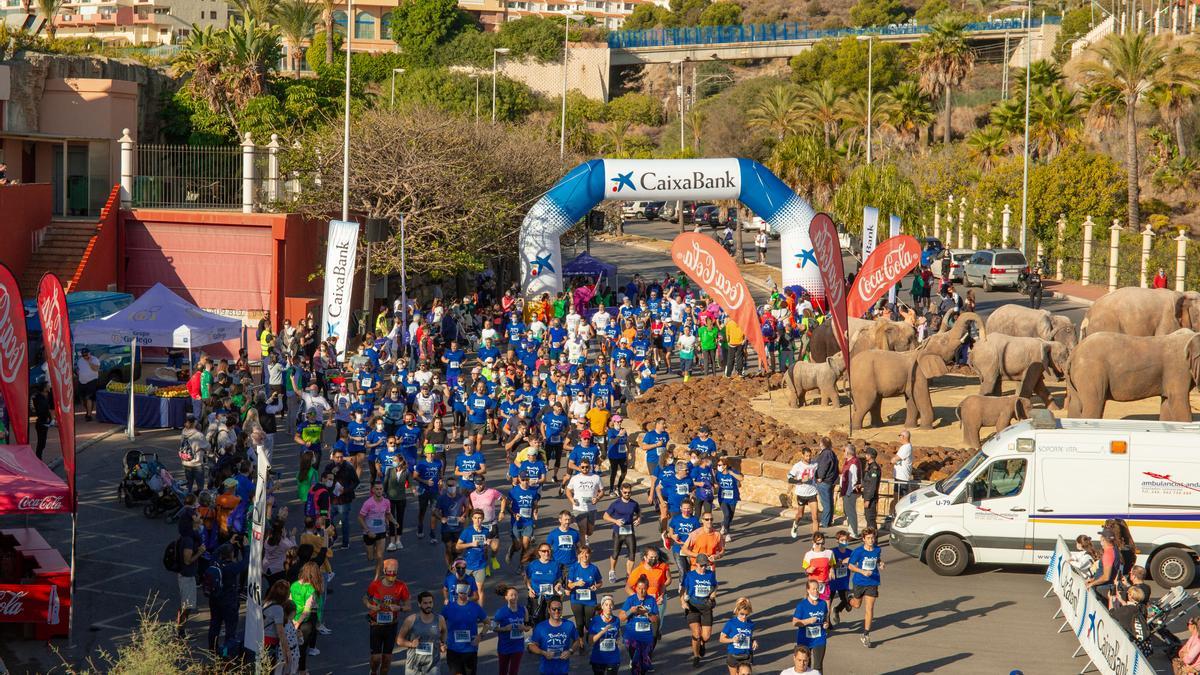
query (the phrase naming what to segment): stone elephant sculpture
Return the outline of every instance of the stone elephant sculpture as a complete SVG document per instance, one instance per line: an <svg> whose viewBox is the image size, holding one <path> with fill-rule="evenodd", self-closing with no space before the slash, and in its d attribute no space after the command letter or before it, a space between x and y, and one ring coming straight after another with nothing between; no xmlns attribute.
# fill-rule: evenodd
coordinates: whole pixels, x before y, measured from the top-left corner
<svg viewBox="0 0 1200 675"><path fill-rule="evenodd" d="M969 362L980 376L980 395L1000 395L1003 381L1021 381L1031 364L1040 364L1044 372L1050 372L1059 380L1064 379L1071 355L1069 350L1063 343L1045 340L1037 337L1017 337L988 331L986 337L976 342L969 355ZM1043 381L1039 378L1034 391L1049 409L1057 409Z"/></svg>
<svg viewBox="0 0 1200 675"><path fill-rule="evenodd" d="M1132 287L1124 287L1104 295L1090 307L1081 324L1081 338L1094 333L1111 332L1134 336L1165 336L1181 328L1200 329L1200 293L1193 291L1181 293L1173 290Z"/></svg>
<svg viewBox="0 0 1200 675"><path fill-rule="evenodd" d="M1067 374L1067 415L1073 418L1102 418L1107 401L1133 401L1157 396L1161 397L1159 421L1191 422L1192 416L1189 399L1190 390L1200 381L1200 334L1188 329L1180 329L1168 335L1156 336L1133 336L1109 332L1090 333L1081 342L1072 355Z"/></svg>
<svg viewBox="0 0 1200 675"><path fill-rule="evenodd" d="M886 336L888 346L891 351L904 351L916 348L918 344L916 328L908 322L884 320L878 325L876 321L850 318L848 328L848 341L853 355L878 346L878 339L880 335ZM815 363L825 362L829 357L841 351L834 335L832 321L827 321L813 330L809 342L809 353L811 361Z"/></svg>
<svg viewBox="0 0 1200 675"><path fill-rule="evenodd" d="M1042 363L1034 362L1028 366L1021 378L1021 386L1015 394L1004 396L977 394L965 397L956 408L956 416L962 427L964 445L977 450L981 448L980 431L982 427L994 427L998 432L1017 420L1026 419L1031 415L1032 406L1030 395L1041 382L1044 373Z"/></svg>
<svg viewBox="0 0 1200 675"><path fill-rule="evenodd" d="M820 392L819 404L841 408L841 402L837 386L837 382L845 372L845 363L843 357L839 354L829 358L824 362L807 362L803 361L795 363L784 373L784 380L792 397L789 403L793 407L804 406L807 392L816 390Z"/></svg>
<svg viewBox="0 0 1200 675"><path fill-rule="evenodd" d="M1069 349L1073 349L1078 342L1075 326L1068 317L1054 314L1046 310L1034 309L1017 304L1006 304L1000 306L988 316L985 326L988 334L1001 334L1019 337L1034 337L1062 343Z"/></svg>

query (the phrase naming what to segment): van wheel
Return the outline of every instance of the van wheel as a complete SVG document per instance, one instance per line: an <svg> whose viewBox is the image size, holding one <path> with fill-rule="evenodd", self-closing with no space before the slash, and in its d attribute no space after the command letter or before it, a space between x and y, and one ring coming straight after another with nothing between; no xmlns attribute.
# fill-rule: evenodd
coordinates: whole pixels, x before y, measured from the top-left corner
<svg viewBox="0 0 1200 675"><path fill-rule="evenodd" d="M983 289L984 291L989 293L993 291L993 286L989 279L985 276L982 283Z"/></svg>
<svg viewBox="0 0 1200 675"><path fill-rule="evenodd" d="M1150 562L1149 572L1153 579L1163 588L1168 589L1179 586L1186 588L1192 584L1196 576L1196 564L1194 558L1188 551L1178 548L1168 548L1157 553Z"/></svg>
<svg viewBox="0 0 1200 675"><path fill-rule="evenodd" d="M952 535L943 535L934 539L926 550L926 558L928 566L937 574L943 576L957 576L963 573L969 564L969 552L965 543L957 537Z"/></svg>

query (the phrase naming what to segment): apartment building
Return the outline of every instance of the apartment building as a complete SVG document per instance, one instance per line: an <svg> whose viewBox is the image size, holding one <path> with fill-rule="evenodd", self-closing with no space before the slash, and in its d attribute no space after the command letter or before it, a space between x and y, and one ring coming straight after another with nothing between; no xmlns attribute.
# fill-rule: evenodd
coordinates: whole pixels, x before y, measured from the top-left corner
<svg viewBox="0 0 1200 675"><path fill-rule="evenodd" d="M58 37L96 38L116 44L147 45L164 45L177 44L189 35L193 26L227 26L231 12L229 4L223 0L67 0L59 11L55 24ZM35 11L26 8L22 0L4 0L4 21L11 26L20 26Z"/></svg>

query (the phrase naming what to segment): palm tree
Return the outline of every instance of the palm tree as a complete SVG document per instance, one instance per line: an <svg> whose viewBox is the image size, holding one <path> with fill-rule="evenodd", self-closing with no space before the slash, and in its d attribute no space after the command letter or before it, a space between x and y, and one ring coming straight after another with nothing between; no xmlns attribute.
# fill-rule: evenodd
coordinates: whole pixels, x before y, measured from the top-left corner
<svg viewBox="0 0 1200 675"><path fill-rule="evenodd" d="M226 50L224 33L209 25L203 28L193 25L188 37L174 58L171 68L174 77L188 77L184 87L196 98L209 104L211 108L222 109L223 85L220 81L221 69L225 59Z"/></svg>
<svg viewBox="0 0 1200 675"><path fill-rule="evenodd" d="M222 79L229 92L229 99L235 107L240 108L250 99L262 94L266 89L269 72L279 61L281 53L278 33L274 28L265 26L253 18L248 18L241 23L231 25L225 30L229 61L223 69Z"/></svg>
<svg viewBox="0 0 1200 675"><path fill-rule="evenodd" d="M610 123L604 128L603 135L602 148L605 153L617 157L622 157L626 155L626 139L632 123L627 120L619 120Z"/></svg>
<svg viewBox="0 0 1200 675"><path fill-rule="evenodd" d="M830 146L837 135L843 112L842 92L832 81L825 79L808 84L802 89L800 95L800 108L805 118L805 125L820 132L826 146Z"/></svg>
<svg viewBox="0 0 1200 675"><path fill-rule="evenodd" d="M921 88L932 96L940 92L944 95L944 127L943 142L949 145L951 138L952 101L951 97L952 89L960 84L974 68L975 55L963 39L965 24L961 19L951 16L943 16L936 20L929 33L916 44L916 60Z"/></svg>
<svg viewBox="0 0 1200 675"><path fill-rule="evenodd" d="M1024 103L1023 98L1010 98L997 102L990 111L989 118L992 125L996 127L1010 137L1023 134L1024 124Z"/></svg>
<svg viewBox="0 0 1200 675"><path fill-rule="evenodd" d="M55 22L57 15L65 3L65 0L36 0L36 4L37 14L41 15L45 20L45 28L50 39L54 39L56 34L56 30Z"/></svg>
<svg viewBox="0 0 1200 675"><path fill-rule="evenodd" d="M878 107L882 125L894 134L902 147L910 146L917 141L921 134L934 120L935 114L931 103L918 84L909 79L896 85L880 102Z"/></svg>
<svg viewBox="0 0 1200 675"><path fill-rule="evenodd" d="M299 78L301 69L301 54L302 43L313 35L314 26L320 15L320 9L308 0L284 0L280 4L276 5L272 12L272 20L278 28L283 39L288 49L288 56L293 65L295 77Z"/></svg>
<svg viewBox="0 0 1200 675"><path fill-rule="evenodd" d="M1178 157L1187 157L1187 143L1185 138L1183 121L1191 110L1195 100L1200 93L1195 86L1179 83L1173 83L1158 87L1152 94L1152 99L1164 121L1171 129L1173 133Z"/></svg>
<svg viewBox="0 0 1200 675"><path fill-rule="evenodd" d="M1200 83L1200 62L1194 54L1173 48L1166 39L1141 32L1111 34L1091 48L1091 57L1080 66L1080 73L1088 85L1115 89L1125 107L1126 125L1126 154L1128 227L1136 230L1140 227L1139 178L1136 111L1138 106L1154 89L1172 86L1195 86Z"/></svg>
<svg viewBox="0 0 1200 675"><path fill-rule="evenodd" d="M233 0L233 4L241 15L242 21L254 20L262 24L266 23L271 18L273 13L270 0Z"/></svg>
<svg viewBox="0 0 1200 675"><path fill-rule="evenodd" d="M995 125L989 125L981 129L977 130L966 138L966 145L972 159L978 161L984 170L992 169L1009 145L1010 136L1002 129Z"/></svg>
<svg viewBox="0 0 1200 675"><path fill-rule="evenodd" d="M1031 102L1031 134L1038 146L1040 154L1048 159L1056 156L1063 145L1079 139L1085 106L1076 100L1076 94L1068 90L1059 83L1042 89L1033 96Z"/></svg>
<svg viewBox="0 0 1200 675"><path fill-rule="evenodd" d="M331 64L333 60L334 46L334 12L337 4L337 0L320 0L321 10L321 19L324 27L325 49L325 64ZM349 17L347 17L347 29L349 29Z"/></svg>
<svg viewBox="0 0 1200 675"><path fill-rule="evenodd" d="M837 108L841 126L841 132L838 139L843 145L847 156L857 156L860 152L865 152L866 138L866 131L868 124L868 102L865 90L857 90L839 102ZM875 106L877 110L880 102L881 96L876 96ZM870 122L878 126L877 111L876 115Z"/></svg>
<svg viewBox="0 0 1200 675"><path fill-rule="evenodd" d="M803 126L803 116L797 89L789 85L781 85L764 92L748 113L747 123L750 128L765 130L781 141L789 134L793 134Z"/></svg>
<svg viewBox="0 0 1200 675"><path fill-rule="evenodd" d="M1052 86L1061 82L1064 76L1060 67L1052 61L1040 60L1030 63L1030 76L1031 90L1035 90ZM1013 90L1023 101L1025 88L1025 70L1018 70L1013 79Z"/></svg>
<svg viewBox="0 0 1200 675"><path fill-rule="evenodd" d="M827 204L837 187L843 179L845 170L843 160L836 150L823 143L815 135L791 135L775 146L767 166L798 193L809 195L814 203Z"/></svg>
<svg viewBox="0 0 1200 675"><path fill-rule="evenodd" d="M1113 127L1123 111L1123 102L1119 91L1111 87L1092 86L1081 89L1081 98L1086 110L1086 126L1097 133L1103 133Z"/></svg>

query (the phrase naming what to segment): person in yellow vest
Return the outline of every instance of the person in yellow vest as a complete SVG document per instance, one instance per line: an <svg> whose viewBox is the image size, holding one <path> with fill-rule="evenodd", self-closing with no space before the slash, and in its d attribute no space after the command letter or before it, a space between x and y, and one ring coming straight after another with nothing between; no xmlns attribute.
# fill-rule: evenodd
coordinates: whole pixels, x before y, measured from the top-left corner
<svg viewBox="0 0 1200 675"><path fill-rule="evenodd" d="M392 323L387 305L383 304L380 308L375 320L375 333L380 336L384 336L388 334Z"/></svg>
<svg viewBox="0 0 1200 675"><path fill-rule="evenodd" d="M725 377L731 377L735 372L740 376L745 375L746 345L746 337L744 331L734 320L727 318L724 327L724 333L725 341L728 346L725 362Z"/></svg>
<svg viewBox="0 0 1200 675"><path fill-rule="evenodd" d="M275 337L271 330L270 324L266 323L262 328L258 336L260 347L261 357L264 363L263 371L266 372L266 363L271 353L275 341Z"/></svg>

